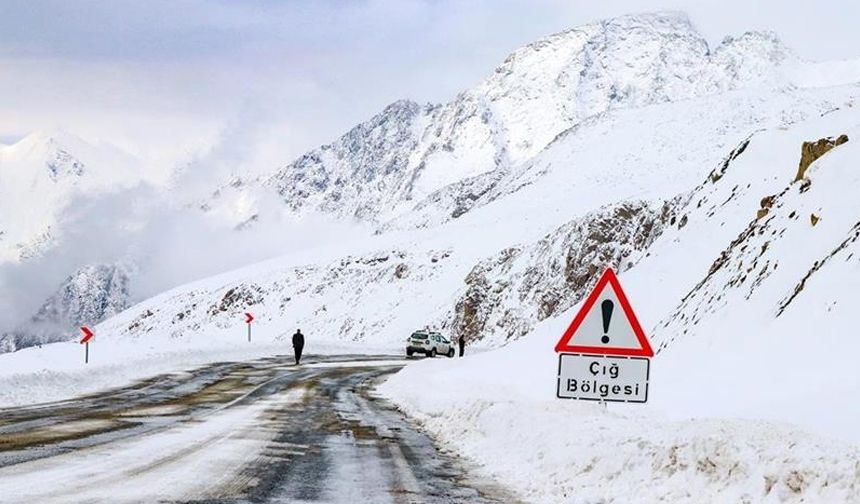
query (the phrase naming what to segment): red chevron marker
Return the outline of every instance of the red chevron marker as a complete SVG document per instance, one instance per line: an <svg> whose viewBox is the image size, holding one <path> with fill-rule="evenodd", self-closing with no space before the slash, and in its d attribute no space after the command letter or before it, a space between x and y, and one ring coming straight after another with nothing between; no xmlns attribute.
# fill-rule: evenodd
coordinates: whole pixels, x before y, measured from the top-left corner
<svg viewBox="0 0 860 504"><path fill-rule="evenodd" d="M80 328L84 336L83 337L80 341L81 345L87 343L94 337L94 333L89 327L85 326L84 326Z"/></svg>
<svg viewBox="0 0 860 504"><path fill-rule="evenodd" d="M88 326L84 326L80 328L84 336L80 341L80 343L85 345L85 364L89 363L88 362L89 348L89 342L94 338L94 333Z"/></svg>
<svg viewBox="0 0 860 504"><path fill-rule="evenodd" d="M251 314L246 312L245 314L246 318L245 323L246 321L248 331L247 332L248 342L252 341L251 340L251 323L254 319L254 316Z"/></svg>

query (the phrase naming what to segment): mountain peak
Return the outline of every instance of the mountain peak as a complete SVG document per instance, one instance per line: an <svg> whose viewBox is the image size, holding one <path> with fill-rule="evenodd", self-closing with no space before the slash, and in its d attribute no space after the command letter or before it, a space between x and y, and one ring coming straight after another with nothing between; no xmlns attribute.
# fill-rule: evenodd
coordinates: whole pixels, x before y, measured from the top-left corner
<svg viewBox="0 0 860 504"><path fill-rule="evenodd" d="M694 29L691 21L687 13L683 11L673 10L660 10L656 11L649 11L622 15L601 20L596 23L603 24L638 25L650 25L664 29Z"/></svg>
<svg viewBox="0 0 860 504"><path fill-rule="evenodd" d="M687 33L691 32L698 34L688 15L684 12L667 10L624 15L597 20L549 35L527 45L517 50L509 56L509 59L519 53L527 52L531 50L538 50L549 44L556 43L564 39L584 34L595 34L610 28L619 29L638 29L645 28L654 32L667 33Z"/></svg>
<svg viewBox="0 0 860 504"><path fill-rule="evenodd" d="M17 149L28 150L38 148L62 148L70 150L78 150L75 148L84 145L90 145L85 140L61 128L35 130L8 147Z"/></svg>
<svg viewBox="0 0 860 504"><path fill-rule="evenodd" d="M714 53L717 54L722 51L742 51L749 55L754 55L762 59L778 64L782 63L786 59L794 57L794 52L783 43L780 38L775 32L767 30L760 31L748 31L738 37L730 36L725 37L719 46L715 49Z"/></svg>

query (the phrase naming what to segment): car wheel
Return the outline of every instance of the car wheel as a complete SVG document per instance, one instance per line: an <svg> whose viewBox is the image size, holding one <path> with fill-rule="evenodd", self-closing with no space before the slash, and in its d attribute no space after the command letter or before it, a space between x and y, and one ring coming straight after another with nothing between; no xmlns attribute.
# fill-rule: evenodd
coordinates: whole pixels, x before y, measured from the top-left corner
<svg viewBox="0 0 860 504"><path fill-rule="evenodd" d="M455 352L453 348L449 348L449 350L446 357L453 358L455 354Z"/></svg>
<svg viewBox="0 0 860 504"><path fill-rule="evenodd" d="M431 349L428 355L428 356L432 358L436 357L437 353L435 348Z"/></svg>
<svg viewBox="0 0 860 504"><path fill-rule="evenodd" d="M411 349L406 351L407 355L411 357L413 355L413 351Z"/></svg>

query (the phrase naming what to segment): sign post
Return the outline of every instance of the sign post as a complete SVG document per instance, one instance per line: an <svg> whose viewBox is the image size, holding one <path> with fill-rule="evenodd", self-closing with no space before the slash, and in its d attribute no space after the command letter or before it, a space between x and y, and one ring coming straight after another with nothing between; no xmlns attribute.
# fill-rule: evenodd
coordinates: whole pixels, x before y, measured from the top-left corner
<svg viewBox="0 0 860 504"><path fill-rule="evenodd" d="M648 385L650 374L650 359L654 353L612 268L606 270L557 344L555 350L559 355L557 386L557 398L608 402L646 403L648 395Z"/></svg>
<svg viewBox="0 0 860 504"><path fill-rule="evenodd" d="M246 322L247 326L248 342L251 342L251 324L255 317L251 314L246 312L245 314L246 318L245 322Z"/></svg>
<svg viewBox="0 0 860 504"><path fill-rule="evenodd" d="M80 343L85 345L85 364L89 363L88 362L89 346L89 341L94 337L94 333L88 326L84 326L80 328L83 334L83 336Z"/></svg>

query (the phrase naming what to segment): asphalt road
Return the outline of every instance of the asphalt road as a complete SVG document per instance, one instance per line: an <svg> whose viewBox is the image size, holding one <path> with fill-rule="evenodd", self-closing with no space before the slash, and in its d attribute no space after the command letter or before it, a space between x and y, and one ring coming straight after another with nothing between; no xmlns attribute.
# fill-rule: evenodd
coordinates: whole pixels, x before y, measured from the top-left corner
<svg viewBox="0 0 860 504"><path fill-rule="evenodd" d="M214 364L191 371L160 376L123 388L63 402L0 410L0 503L156 502L259 503L477 503L514 502L502 489L470 476L466 464L441 450L385 401L371 394L374 384L403 365L403 361L391 356L308 357L300 367L290 365L291 356L280 356L251 362Z"/></svg>

